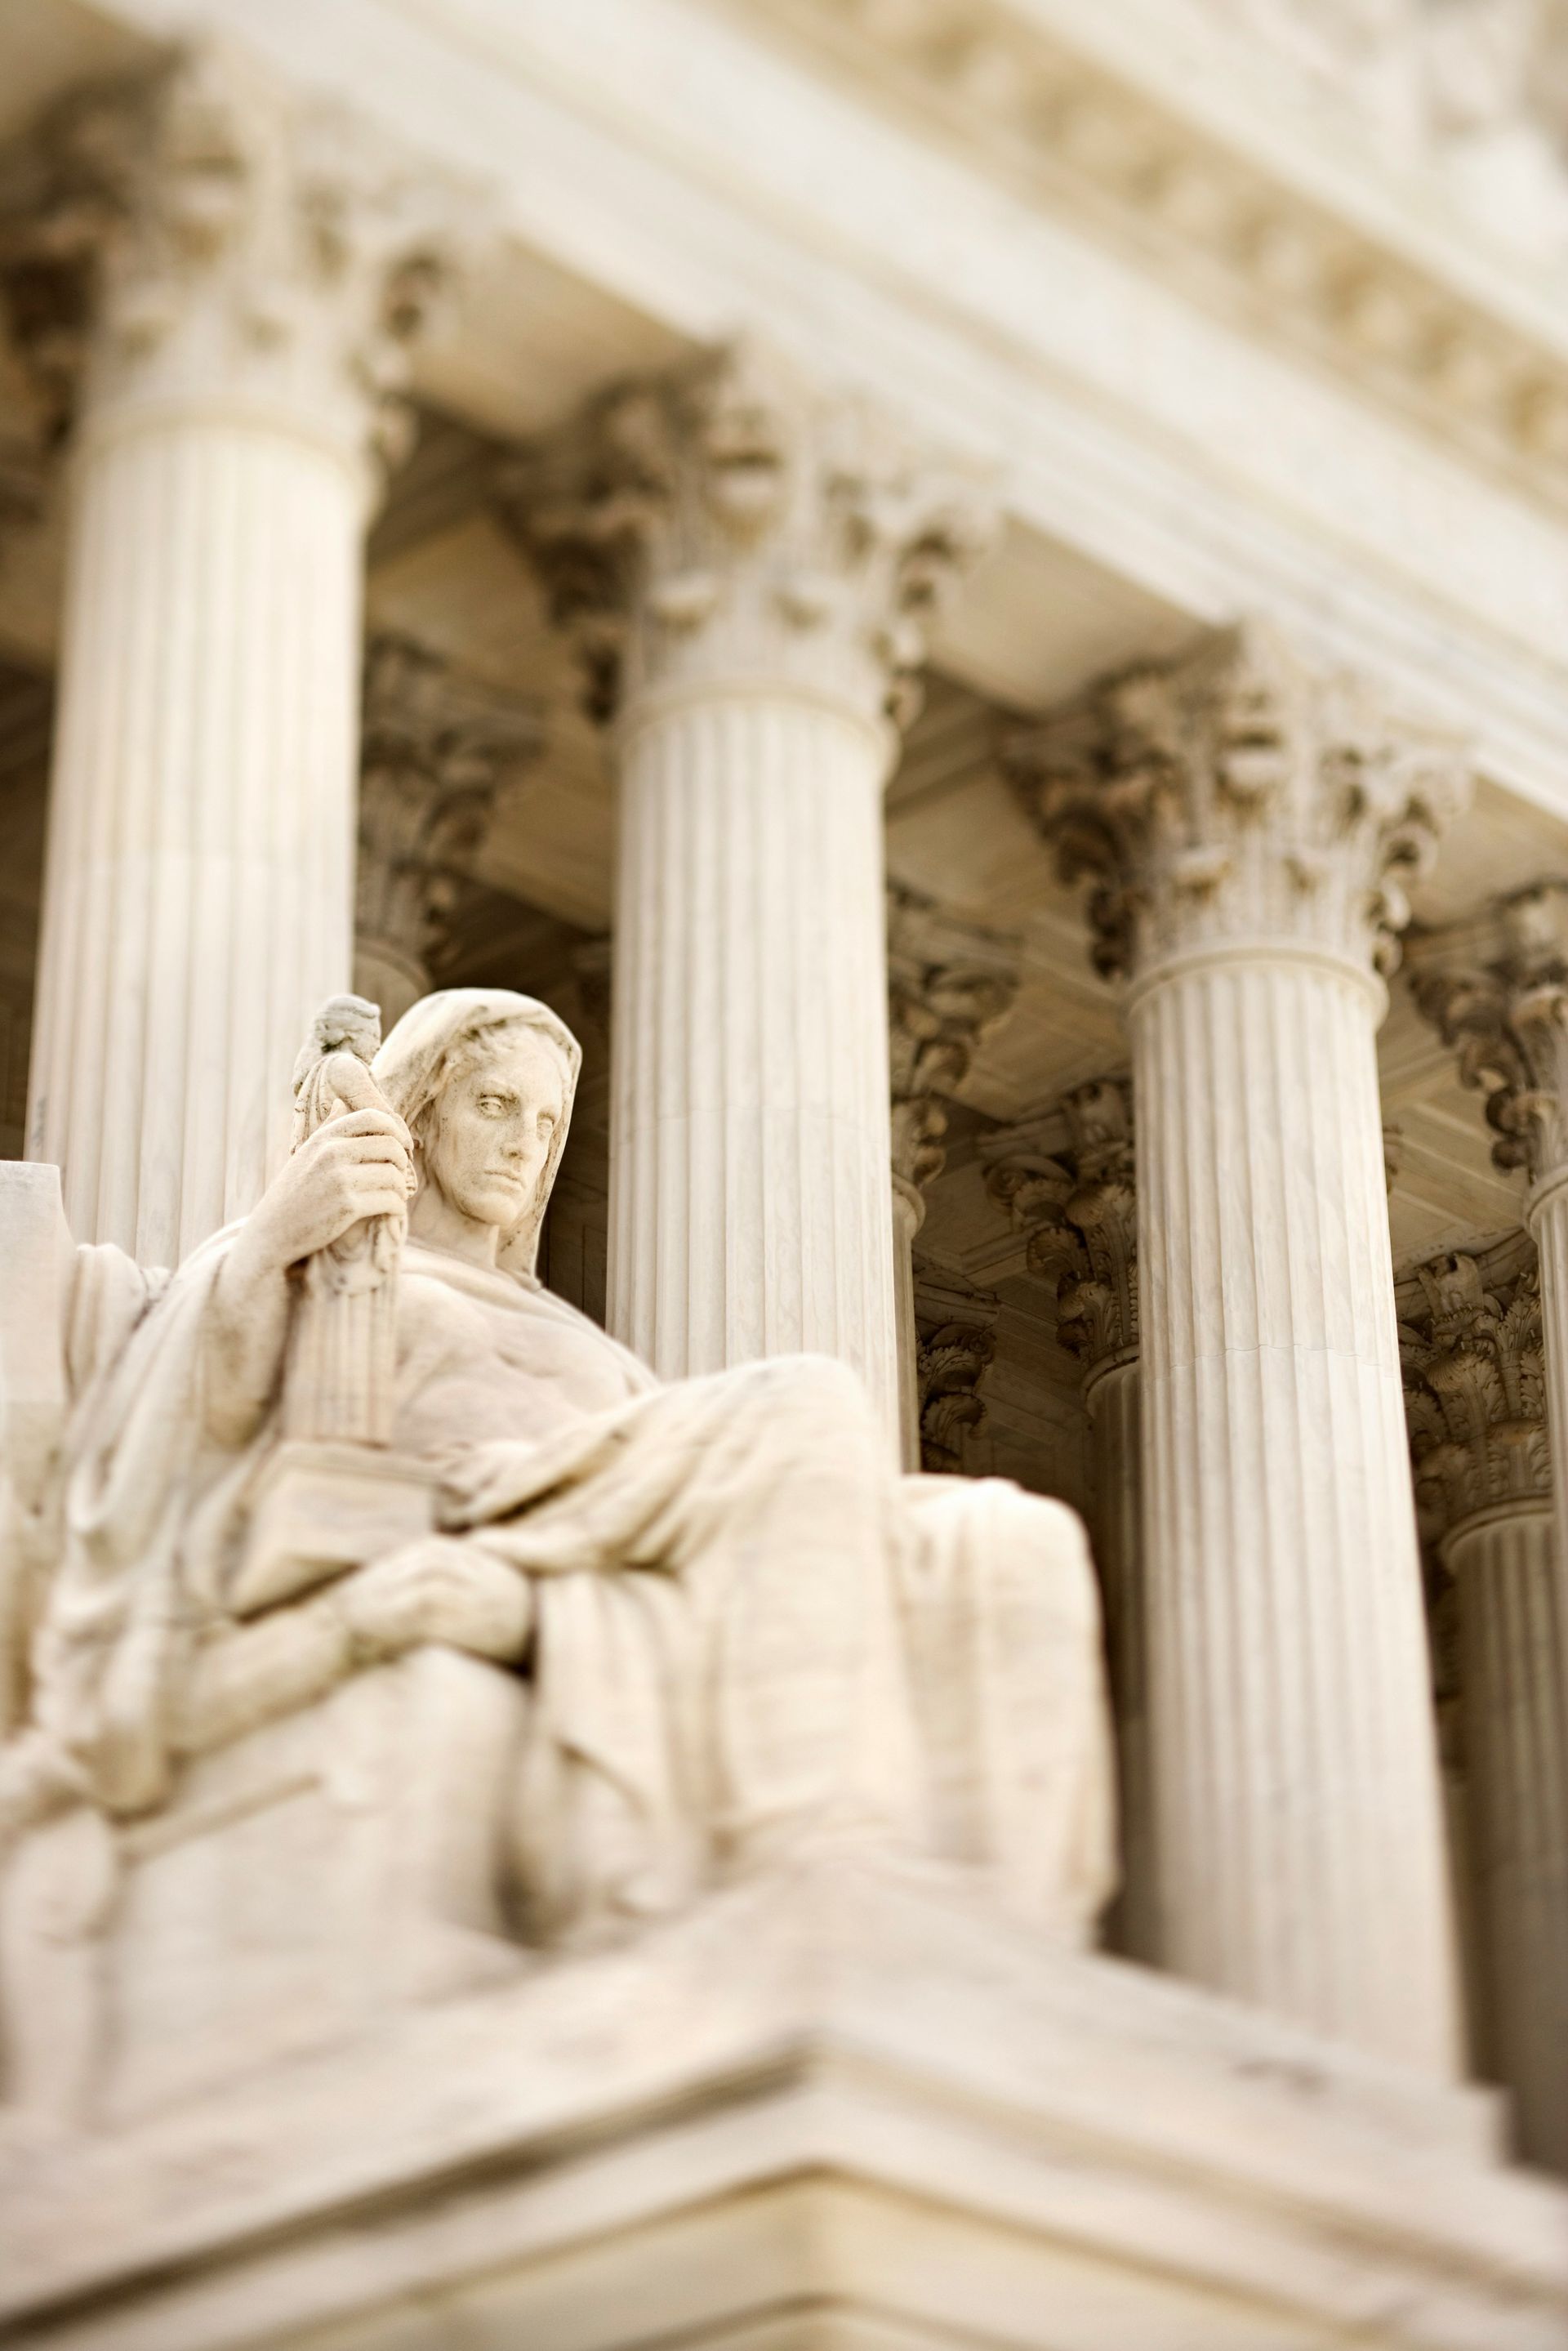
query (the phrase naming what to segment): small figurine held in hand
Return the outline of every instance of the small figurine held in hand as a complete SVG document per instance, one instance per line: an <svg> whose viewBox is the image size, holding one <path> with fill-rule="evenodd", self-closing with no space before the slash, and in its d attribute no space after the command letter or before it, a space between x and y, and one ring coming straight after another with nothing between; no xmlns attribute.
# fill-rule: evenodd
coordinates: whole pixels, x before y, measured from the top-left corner
<svg viewBox="0 0 1568 2351"><path fill-rule="evenodd" d="M292 1149L296 1150L328 1120L355 1111L390 1110L369 1068L381 1041L379 1008L354 994L328 998L315 1016L310 1035L296 1060L293 1075L294 1117ZM383 1215L353 1228L306 1265L306 1290L343 1296L376 1288L395 1270L407 1221Z"/></svg>

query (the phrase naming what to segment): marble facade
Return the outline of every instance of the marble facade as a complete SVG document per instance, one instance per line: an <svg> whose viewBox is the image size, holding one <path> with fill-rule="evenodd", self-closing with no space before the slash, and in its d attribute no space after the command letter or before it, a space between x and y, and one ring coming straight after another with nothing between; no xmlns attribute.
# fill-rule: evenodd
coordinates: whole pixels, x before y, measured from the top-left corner
<svg viewBox="0 0 1568 2351"><path fill-rule="evenodd" d="M0 41L0 2329L35 2351L918 2351L983 2342L1090 2351L1560 2351L1568 2342L1568 35L1547 0L25 0Z"/></svg>

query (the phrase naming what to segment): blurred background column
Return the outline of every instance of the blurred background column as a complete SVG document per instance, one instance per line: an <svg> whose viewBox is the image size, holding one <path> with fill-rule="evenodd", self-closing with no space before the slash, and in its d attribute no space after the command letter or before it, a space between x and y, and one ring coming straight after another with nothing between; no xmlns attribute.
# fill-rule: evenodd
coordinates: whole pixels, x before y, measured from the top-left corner
<svg viewBox="0 0 1568 2351"><path fill-rule="evenodd" d="M1476 2017L1481 2065L1512 2093L1519 2148L1529 2159L1568 2171L1568 1756L1557 1694L1563 1672L1563 1617L1556 1600L1539 1274L1523 1235L1486 1252L1452 1251L1417 1267L1423 1305L1407 1320L1404 1343L1407 1409L1419 1503L1458 1598L1459 1714L1467 1797L1464 1849L1477 1916L1473 1940L1480 1978Z"/></svg>
<svg viewBox="0 0 1568 2351"><path fill-rule="evenodd" d="M202 48L143 80L76 99L43 127L14 191L5 283L16 331L69 431L68 557L27 1137L30 1156L61 1163L72 1230L166 1263L253 1204L287 1133L291 1063L316 1003L350 980L362 540L406 350L443 266L430 191L341 112L297 105L247 58Z"/></svg>
<svg viewBox="0 0 1568 2351"><path fill-rule="evenodd" d="M775 353L748 341L595 405L577 433L518 476L509 507L585 657L594 705L615 723L619 796L612 1067L609 1328L666 1377L805 1348L844 1358L864 1374L893 1433L898 1411L892 1229L882 793L932 601L979 543L974 487L903 444L894 426L853 400L823 398Z"/></svg>
<svg viewBox="0 0 1568 2351"><path fill-rule="evenodd" d="M1396 872L1427 856L1466 778L1451 746L1396 726L1350 679L1317 679L1269 631L1253 625L1218 635L1193 656L1115 677L1020 746L1017 763L1072 870L1100 876L1092 906L1100 967L1127 974L1137 1117L1143 1539L1160 1959L1177 1971L1389 2058L1447 2074L1458 2064L1458 2001L1424 1612L1396 1327L1375 1035L1386 998L1378 971L1407 914Z"/></svg>
<svg viewBox="0 0 1568 2351"><path fill-rule="evenodd" d="M1056 1341L1083 1364L1083 1399L1088 1424L1092 1540L1100 1584L1117 1751L1120 1881L1104 1928L1108 1947L1146 1961L1157 1957L1152 1791L1149 1782L1146 1604L1142 1587L1137 1197L1130 1081L1107 1077L1074 1087L1046 1114L996 1130L981 1145L989 1192L1024 1242L1027 1270L1056 1297Z"/></svg>
<svg viewBox="0 0 1568 2351"><path fill-rule="evenodd" d="M1521 1840L1517 1863L1532 1878L1529 1964L1555 1971L1533 1994L1534 2018L1515 2021L1532 2039L1532 2061L1545 2064L1550 2043L1556 2070L1521 2102L1521 2121L1540 2160L1568 2164L1568 886L1549 884L1515 893L1460 935L1432 935L1424 943L1416 994L1422 1008L1457 1051L1461 1076L1484 1092L1497 1165L1527 1172L1525 1220L1538 1250L1542 1376L1552 1505L1549 1552L1539 1522L1512 1531L1506 1573L1498 1583L1497 1604L1529 1604L1529 1619L1511 1618L1507 1640L1491 1651L1492 1700L1503 1708L1515 1734L1512 1837ZM1489 1615L1490 1629L1501 1641L1501 1622ZM1487 1548L1497 1552L1505 1541L1501 1532Z"/></svg>
<svg viewBox="0 0 1568 2351"><path fill-rule="evenodd" d="M925 1190L946 1165L947 1101L961 1087L980 1039L1012 1007L1018 986L1018 942L954 918L920 893L894 883L888 892L888 932L895 1289L897 1310L901 1457L907 1471L921 1468L920 1338L916 1308L915 1242L926 1216Z"/></svg>
<svg viewBox="0 0 1568 2351"><path fill-rule="evenodd" d="M383 1035L433 985L430 956L444 944L453 903L494 821L503 793L543 749L544 725L536 711L456 674L445 659L405 636L382 631L366 648L358 802L354 951L354 990L379 1006Z"/></svg>

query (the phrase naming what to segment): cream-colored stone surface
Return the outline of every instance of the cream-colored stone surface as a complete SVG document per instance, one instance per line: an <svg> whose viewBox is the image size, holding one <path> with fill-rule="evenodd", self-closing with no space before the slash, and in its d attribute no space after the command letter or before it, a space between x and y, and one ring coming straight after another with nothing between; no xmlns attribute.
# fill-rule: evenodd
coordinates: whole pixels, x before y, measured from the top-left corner
<svg viewBox="0 0 1568 2351"><path fill-rule="evenodd" d="M33 1147L64 1157L69 1226L41 1164L0 1199L0 2328L55 2351L673 2346L1542 2351L1568 2340L1563 2199L1499 2158L1561 2161L1562 1563L1543 1506L1542 1411L1477 1402L1475 1346L1407 1312L1434 1262L1540 1248L1550 1444L1565 1445L1560 1009L1546 935L1498 946L1493 909L1568 872L1568 423L1563 41L1556 0L16 0L0 25L0 976L6 1149L34 994ZM1438 1700L1477 1951L1476 2049L1515 2107L1417 2078L1449 2059L1446 1895L1392 1313L1397 1265L1422 1513L1459 1601ZM1130 663L1094 797L1100 930L1134 984L1085 967L1081 907L1000 747ZM988 1471L1092 1513L1124 1789L1122 1948L1170 1958L1251 2006L1076 1950L1107 1882L1094 1590L1073 1522ZM482 992L416 1021L367 1092L339 1043L316 1056L286 1165L291 1057L358 936L357 982L390 1028L435 977ZM1139 1250L1127 1164L1082 1165L1073 1101L1137 1092ZM590 1089L564 1155L573 1053L544 1017L449 1027L521 991L560 1008L589 1044ZM44 950L35 973L40 742L57 717ZM1428 862L1449 792L1434 725L1462 734L1479 784ZM1238 681L1222 634L1256 611L1295 647ZM411 390L420 441L367 545L364 527ZM1415 915L1376 1050L1371 959ZM965 1478L900 1481L885 1439L897 1413L906 1454ZM884 939L884 867L923 937ZM1012 1138L1045 1191L998 1198ZM969 524L978 478L1001 523L983 553Z"/></svg>
<svg viewBox="0 0 1568 2351"><path fill-rule="evenodd" d="M1442 819L1463 799L1464 763L1455 745L1397 726L1353 680L1315 678L1270 634L1243 627L1183 663L1130 672L1020 744L1016 762L1069 869L1093 872L1096 961L1127 973L1137 1122L1142 1504L1158 1949L1168 1966L1408 2063L1448 2073L1458 2063L1456 1999L1423 1609L1400 1384L1373 1034L1383 1006L1373 958L1387 959L1408 911L1400 876L1431 859Z"/></svg>
<svg viewBox="0 0 1568 2351"><path fill-rule="evenodd" d="M321 996L346 984L361 537L393 383L446 234L428 188L360 124L309 108L250 60L212 52L67 100L38 131L6 191L10 268L30 274L21 336L46 406L76 417L65 619L28 1131L31 1154L62 1165L73 1230L168 1264L255 1198L282 1145L276 1119L289 1044ZM65 323L87 317L86 346Z"/></svg>
<svg viewBox="0 0 1568 2351"><path fill-rule="evenodd" d="M1484 2060L1513 2094L1519 2143L1533 2161L1568 2170L1568 1754L1564 1753L1563 1689L1568 1679L1553 1532L1539 1270L1521 1235L1483 1254L1453 1251L1417 1269L1423 1297L1407 1314L1400 1336L1419 1508L1458 1590L1458 1697L1468 1813L1456 1864L1469 1870L1480 1943L1478 2017Z"/></svg>
<svg viewBox="0 0 1568 2351"><path fill-rule="evenodd" d="M841 1356L865 1377L893 1435L899 1416L892 1240L881 791L937 597L984 538L979 485L961 467L933 462L864 404L825 398L777 353L751 340L672 376L610 394L576 433L517 474L506 507L580 648L590 707L615 716L619 782L609 1287L609 1326L665 1375L689 1374L799 1347Z"/></svg>
<svg viewBox="0 0 1568 2351"><path fill-rule="evenodd" d="M329 1005L298 1065L295 1151L250 1218L202 1249L157 1293L112 1249L89 1253L92 1278L128 1300L68 1349L89 1268L60 1258L58 1204L42 1171L15 1171L27 1261L63 1294L34 1301L6 1359L67 1365L28 1420L20 1370L6 1460L41 1535L6 1571L39 1635L9 1660L22 1696L0 1763L5 1820L21 1840L4 1910L16 1959L9 2030L31 2064L51 1905L71 1907L85 1938L116 1936L130 2025L93 2095L113 2104L115 2068L140 2061L136 2013L187 1992L223 2008L226 1885L256 1873L258 1997L271 1997L269 1952L317 1933L317 1897L289 1880L289 1828L266 1820L306 1782L357 1771L357 1713L334 1687L433 1642L482 1659L498 1691L472 1710L523 1714L431 1834L492 1844L489 1912L535 1946L593 1944L815 1844L932 1854L970 1870L976 1897L1033 1918L1044 1938L1081 1941L1109 1889L1111 1813L1095 1596L1083 1534L1067 1511L995 1481L899 1480L855 1375L826 1358L788 1357L662 1388L627 1351L537 1284L532 1259L566 1135L579 1049L555 1015L507 991L453 990L424 998L365 1066L369 1007ZM112 1886L151 1886L151 1945ZM234 2064L255 2036L234 2020L211 2037ZM415 1773L457 1790L463 1775L436 1752ZM53 1473L38 1415L62 1422ZM150 1857L192 1847L172 1878Z"/></svg>
<svg viewBox="0 0 1568 2351"><path fill-rule="evenodd" d="M608 2351L643 2341L1063 2345L1070 2351L1316 2351L1348 2341L1409 2351L1557 2351L1568 2313L1563 2191L1493 2168L1490 2114L1474 2094L1434 2090L1125 1963L1043 1953L1032 1937L970 1914L940 1875L833 1860L732 1890L625 1949L519 1973L492 1988L420 2003L395 2032L232 2083L220 2104L153 2113L90 2145L14 2126L5 2148L5 2314L11 2340L78 2351L219 2351L247 2345L431 2346L456 2340Z"/></svg>

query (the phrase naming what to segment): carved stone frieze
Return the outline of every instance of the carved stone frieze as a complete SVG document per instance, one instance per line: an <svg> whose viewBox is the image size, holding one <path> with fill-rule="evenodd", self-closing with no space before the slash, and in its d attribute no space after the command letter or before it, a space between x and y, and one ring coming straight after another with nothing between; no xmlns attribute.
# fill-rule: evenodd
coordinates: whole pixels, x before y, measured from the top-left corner
<svg viewBox="0 0 1568 2351"><path fill-rule="evenodd" d="M1302 946L1361 967L1393 968L1409 910L1405 885L1430 864L1443 823L1463 802L1469 777L1460 745L1448 736L1393 718L1366 681L1312 671L1271 626L1252 620L1215 635L1185 658L1131 668L1100 683L1043 725L1012 738L1003 757L1045 833L1057 843L1064 878L1091 877L1095 965L1105 974L1134 975L1187 953L1231 945Z"/></svg>
<svg viewBox="0 0 1568 2351"><path fill-rule="evenodd" d="M1071 1089L1054 1113L996 1131L982 1143L988 1192L1025 1240L1027 1270L1056 1293L1058 1342L1083 1364L1088 1382L1106 1365L1136 1356L1138 1344L1136 1183L1130 1087L1125 1079L1103 1079Z"/></svg>
<svg viewBox="0 0 1568 2351"><path fill-rule="evenodd" d="M429 986L429 959L455 896L487 832L504 786L542 747L542 723L534 710L462 677L441 658L405 637L383 632L369 643L365 672L355 930L359 951L406 967L410 982Z"/></svg>
<svg viewBox="0 0 1568 2351"><path fill-rule="evenodd" d="M1441 935L1428 935L1411 983L1419 1007L1457 1052L1462 1080L1485 1093L1487 1119L1496 1134L1491 1156L1503 1169L1526 1168L1538 1186L1568 1165L1568 885L1548 884L1518 893L1498 906L1490 935L1457 962Z"/></svg>
<svg viewBox="0 0 1568 2351"><path fill-rule="evenodd" d="M893 1169L896 1179L917 1195L940 1173L945 1162L946 1102L961 1089L979 1039L1013 1004L1018 982L1016 941L947 915L931 899L896 882L888 886L888 978Z"/></svg>
<svg viewBox="0 0 1568 2351"><path fill-rule="evenodd" d="M1223 29L1188 21L1172 28L1180 63L1128 73L1097 36L1092 12L1035 9L1026 18L1006 0L911 0L847 8L841 0L766 0L768 20L834 58L879 104L941 121L974 162L1033 201L1094 222L1162 277L1350 381L1360 393L1529 485L1532 496L1568 499L1568 367L1554 338L1532 327L1521 305L1490 297L1500 273L1451 274L1367 206L1345 203L1341 177L1303 167L1302 141L1244 137L1175 95L1209 85L1195 59L1207 47L1212 68L1234 64ZM1474 111L1485 78L1470 64L1455 71L1444 58L1441 109ZM1477 212L1471 183L1452 177L1428 193L1460 234ZM1540 177L1532 195L1507 207L1538 248L1543 217L1561 203ZM1345 11L1303 0L1290 12L1315 28ZM1525 0L1473 0L1472 8L1510 9ZM1543 85L1538 67L1521 84L1527 95ZM1562 168L1548 155L1545 183Z"/></svg>
<svg viewBox="0 0 1568 2351"><path fill-rule="evenodd" d="M1437 1541L1479 1511L1509 1502L1549 1499L1551 1482L1543 1368L1540 1278L1534 1254L1520 1240L1489 1252L1453 1251L1433 1258L1417 1269L1421 1298L1407 1307L1401 1326L1401 1353L1418 1503L1428 1535Z"/></svg>
<svg viewBox="0 0 1568 2351"><path fill-rule="evenodd" d="M407 435L401 394L410 344L458 262L457 194L344 109L286 91L260 63L219 42L187 47L149 73L72 92L11 155L0 182L0 284L14 339L39 393L48 431L58 434L78 404L128 397L159 402L220 397L287 418L338 446L395 459Z"/></svg>
<svg viewBox="0 0 1568 2351"><path fill-rule="evenodd" d="M994 1292L977 1290L961 1276L917 1262L914 1292L918 1348L917 1371L922 1468L931 1474L961 1474L967 1443L985 1423L988 1409L979 1388L995 1355L994 1329L1001 1305Z"/></svg>
<svg viewBox="0 0 1568 2351"><path fill-rule="evenodd" d="M911 716L914 675L924 657L927 622L947 587L981 551L992 528L989 496L979 475L933 461L865 401L818 393L778 351L746 337L661 377L618 387L593 403L561 439L506 471L497 491L502 513L541 571L557 621L576 637L592 711L607 716L621 697L649 686L735 680L794 684L870 716Z"/></svg>

